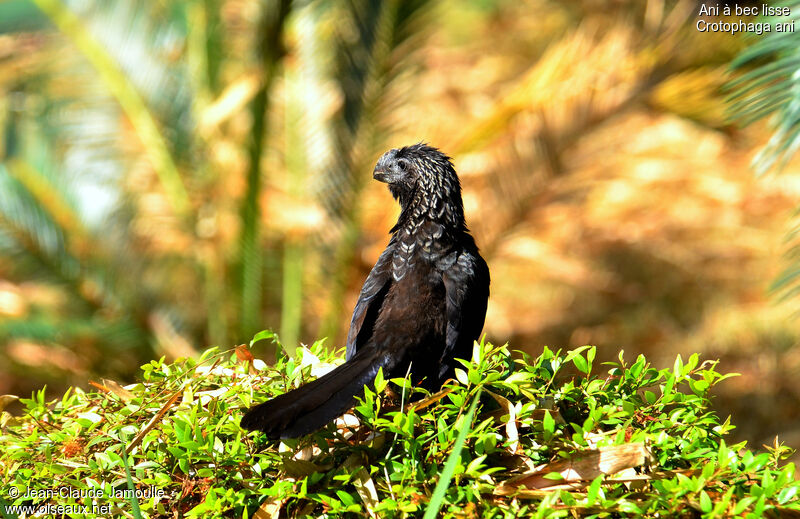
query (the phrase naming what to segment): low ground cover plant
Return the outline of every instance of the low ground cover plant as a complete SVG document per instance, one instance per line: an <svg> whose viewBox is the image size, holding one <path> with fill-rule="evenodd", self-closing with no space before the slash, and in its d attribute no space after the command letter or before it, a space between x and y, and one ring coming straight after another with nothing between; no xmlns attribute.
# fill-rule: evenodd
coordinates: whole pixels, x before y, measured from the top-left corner
<svg viewBox="0 0 800 519"><path fill-rule="evenodd" d="M547 348L536 358L511 353L507 346L478 343L453 380L433 395L410 385L407 379L385 380L381 373L350 416L304 438L277 443L239 429L238 422L245 408L316 377L340 357L318 342L291 357L281 352L272 366L255 359L246 345L225 352L210 348L199 359L157 360L143 366L141 382L123 387L109 379L92 383L93 391L74 389L52 402L42 390L22 402L26 410L20 417L3 413L0 441L0 509L6 518L59 512L70 517L118 516L135 517L470 517L781 516L800 513L794 465L782 463L791 451L778 442L759 453L743 443L727 445L726 435L734 426L711 411L709 394L724 378L713 361L678 357L670 369L654 369L643 356L596 366L594 346L563 352ZM278 338L264 331L252 341ZM14 398L3 397L0 408Z"/></svg>

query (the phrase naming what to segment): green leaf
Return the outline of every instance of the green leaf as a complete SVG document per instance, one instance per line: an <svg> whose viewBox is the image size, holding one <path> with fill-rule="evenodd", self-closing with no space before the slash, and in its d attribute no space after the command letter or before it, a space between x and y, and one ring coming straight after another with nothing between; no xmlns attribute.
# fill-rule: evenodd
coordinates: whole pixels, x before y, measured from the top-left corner
<svg viewBox="0 0 800 519"><path fill-rule="evenodd" d="M448 457L442 472L426 509L423 519L433 519L437 516L442 505L457 465L460 460L460 455L465 443L468 432L471 430L471 424L479 399L482 390L479 388L468 411L464 421L464 425L460 428L453 449Z"/></svg>
<svg viewBox="0 0 800 519"><path fill-rule="evenodd" d="M738 501L734 507L732 511L732 515L737 516L741 515L757 498L751 496L749 497L745 497Z"/></svg>
<svg viewBox="0 0 800 519"><path fill-rule="evenodd" d="M578 354L573 357L572 360L577 369L583 373L589 374L589 363L584 359L582 355Z"/></svg>
<svg viewBox="0 0 800 519"><path fill-rule="evenodd" d="M679 379L683 378L684 374L684 365L680 354L678 354L674 363L673 369L673 373L675 377Z"/></svg>
<svg viewBox="0 0 800 519"><path fill-rule="evenodd" d="M271 340L277 341L279 336L271 330L263 330L255 334L249 344L250 347L254 346L256 343L262 340L273 339Z"/></svg>
<svg viewBox="0 0 800 519"><path fill-rule="evenodd" d="M593 506L596 502L601 493L601 485L603 481L604 477L602 474L596 477L592 482L589 487L587 491L587 506Z"/></svg>
<svg viewBox="0 0 800 519"><path fill-rule="evenodd" d="M378 372L375 378L374 385L375 383L375 389L378 394L382 393L385 388L388 382L384 380L383 372L381 367Z"/></svg>
<svg viewBox="0 0 800 519"><path fill-rule="evenodd" d="M792 486L785 488L778 494L777 499L778 503L782 504L786 504L793 501L798 494L798 490L800 490L800 486L797 484L793 484Z"/></svg>
<svg viewBox="0 0 800 519"><path fill-rule="evenodd" d="M635 362L636 379L619 366L609 367L625 379L599 377L600 385L565 377L542 384L538 378L544 364L563 363L564 354L527 360L526 364L509 362L509 353L486 348L482 361L484 378L476 392L458 384L449 384L447 395L416 410L393 411L367 422L371 437L346 442L331 425L305 439L285 440L280 448L257 436L247 440L237 424L242 403L283 393L301 372L299 364L280 359L269 371L251 375L233 354L204 355L207 364L220 368L191 379L191 398L167 404L181 387L198 364L187 359L171 363L155 360L142 368L153 380L128 387L134 403L124 404L103 394L73 390L49 402L42 390L21 402L27 409L21 425L5 425L4 449L0 449L0 477L15 488L48 488L52 485L99 488L109 484L155 485L169 496L191 495L194 508L185 512L187 516L223 516L257 508L288 497L298 511L315 509L333 516L404 513L453 514L473 502L476 516L558 516L564 505L591 516L674 516L677 506L711 517L750 514L755 518L776 509L795 509L799 490L792 465L782 465L788 448L779 444L765 453L752 453L744 443L730 444L725 433L732 427L709 410L709 397L692 395L690 388L699 375L712 383L720 378L713 363L702 364L704 370L674 382L675 399L667 405L658 398L643 411L641 399L652 400L649 389L674 377L671 370L653 371L642 356ZM581 492L554 491L543 497L522 500L481 498L507 478L510 435L507 413L511 405L516 410L517 450L536 466L581 457L588 445L586 432L604 431L600 445L646 442L650 453L649 470L659 475L631 492L624 482L597 477ZM369 506L361 492L355 494L353 467L360 467L362 481L394 499ZM163 408L158 424L123 458L118 438L136 435ZM175 505L169 497L151 507L150 500L139 501L141 516L166 517ZM356 410L366 416L379 410L371 383ZM518 378L525 391L513 391L508 382L509 369L523 370L535 376ZM476 419L483 386L495 396L486 412ZM99 417L93 433L84 444L80 420ZM326 453L306 461L295 457L300 450L317 446ZM134 512L128 497L108 497L108 504ZM310 349L323 361L330 360L323 348L317 344ZM563 482L563 475L551 468L545 479ZM570 432L560 435L561 413ZM186 479L205 483L191 491ZM695 363L689 356L684 370Z"/></svg>
<svg viewBox="0 0 800 519"><path fill-rule="evenodd" d="M711 511L713 506L711 499L705 491L701 491L700 496L700 506L702 512L707 513Z"/></svg>
<svg viewBox="0 0 800 519"><path fill-rule="evenodd" d="M142 519L142 516L138 501L136 498L136 489L133 482L128 462L125 443L122 443L121 448L122 458L125 470L127 486L130 493L131 512L135 519Z"/></svg>
<svg viewBox="0 0 800 519"><path fill-rule="evenodd" d="M555 429L555 422L549 410L545 410L543 421L543 430L548 433L553 434Z"/></svg>
<svg viewBox="0 0 800 519"><path fill-rule="evenodd" d="M469 378L467 373L462 369L460 368L456 368L455 371L456 378L461 384L465 386L469 386L470 384Z"/></svg>

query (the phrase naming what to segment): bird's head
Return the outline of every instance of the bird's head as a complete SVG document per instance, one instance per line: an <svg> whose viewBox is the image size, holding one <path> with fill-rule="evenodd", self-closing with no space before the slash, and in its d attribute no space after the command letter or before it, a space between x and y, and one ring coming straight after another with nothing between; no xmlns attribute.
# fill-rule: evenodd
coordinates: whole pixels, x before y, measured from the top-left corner
<svg viewBox="0 0 800 519"><path fill-rule="evenodd" d="M390 150L381 156L376 165L373 174L374 178L387 184L394 197L398 199L403 209L420 213L424 212L436 219L463 219L463 211L460 182L449 157L437 149L422 143Z"/></svg>

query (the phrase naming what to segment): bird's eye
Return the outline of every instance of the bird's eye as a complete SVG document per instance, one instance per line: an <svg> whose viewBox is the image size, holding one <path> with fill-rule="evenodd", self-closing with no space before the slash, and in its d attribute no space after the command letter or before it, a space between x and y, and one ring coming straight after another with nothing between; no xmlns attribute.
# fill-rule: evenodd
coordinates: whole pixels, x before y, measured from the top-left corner
<svg viewBox="0 0 800 519"><path fill-rule="evenodd" d="M398 161L398 166L400 170L405 171L408 169L408 161L402 159Z"/></svg>

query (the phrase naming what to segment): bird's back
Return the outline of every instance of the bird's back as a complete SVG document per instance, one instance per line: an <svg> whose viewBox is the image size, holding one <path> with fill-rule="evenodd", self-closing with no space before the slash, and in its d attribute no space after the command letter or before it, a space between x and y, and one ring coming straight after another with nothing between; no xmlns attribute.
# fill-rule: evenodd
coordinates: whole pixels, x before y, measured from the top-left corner
<svg viewBox="0 0 800 519"><path fill-rule="evenodd" d="M414 265L398 280L393 279L381 306L370 337L364 348L373 348L393 354L397 362L389 375L402 377L408 370L409 362L414 358L413 379L416 383L424 378L434 384L433 378L437 378L434 368L444 349L446 332L445 289L441 274L434 263L422 258L415 258ZM430 362L419 362L423 358Z"/></svg>

